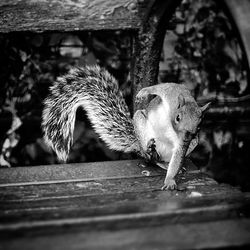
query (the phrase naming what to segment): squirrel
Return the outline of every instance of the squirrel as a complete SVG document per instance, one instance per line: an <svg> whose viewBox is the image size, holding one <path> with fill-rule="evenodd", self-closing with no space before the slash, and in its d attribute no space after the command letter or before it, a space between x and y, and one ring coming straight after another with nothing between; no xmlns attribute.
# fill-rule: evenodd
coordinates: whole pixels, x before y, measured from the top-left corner
<svg viewBox="0 0 250 250"><path fill-rule="evenodd" d="M159 166L167 170L166 176L162 190L168 189L172 190L177 188L175 178L183 163L185 157L191 153L198 143L197 131L202 120L204 112L209 108L209 103L200 108L190 92L183 84L169 83L163 83L141 89L136 96L136 101L147 100L150 95L153 95L153 99L149 101L144 109L137 110L131 119L128 107L118 86L117 80L105 69L96 65L94 66L87 66L80 68L73 68L65 75L57 78L49 90L49 94L44 101L44 108L42 114L42 127L45 143L54 150L61 161L66 162L73 140L73 135L76 111L79 106L83 107L95 131L103 141L107 144L109 148L117 151L130 152L135 152L147 160L153 161Z"/></svg>

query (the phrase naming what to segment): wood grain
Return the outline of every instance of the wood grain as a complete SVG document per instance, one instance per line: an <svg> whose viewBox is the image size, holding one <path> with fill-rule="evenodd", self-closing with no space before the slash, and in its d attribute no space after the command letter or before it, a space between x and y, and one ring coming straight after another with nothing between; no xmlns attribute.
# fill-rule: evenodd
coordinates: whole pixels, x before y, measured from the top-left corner
<svg viewBox="0 0 250 250"><path fill-rule="evenodd" d="M30 234L23 237L17 237L14 241L7 237L3 239L0 249L10 250L23 249L27 250L34 249L60 250L63 249L71 250L84 249L130 250L135 249L139 250L166 249L241 249L248 249L249 245L250 229L250 220L243 219L239 221L229 220L204 223L192 223L184 225L180 224L170 225L166 225L159 227L126 229L120 230L103 230L86 232L81 230L71 231L66 228L59 234L55 232L48 234L37 234L39 235Z"/></svg>
<svg viewBox="0 0 250 250"><path fill-rule="evenodd" d="M118 177L120 178L130 176L143 176L141 172L144 170L145 164L141 164L144 162L137 160L126 160L124 161L111 161L103 162L71 164L65 164L49 165L33 167L20 167L8 169L9 168L1 169L0 182L0 186L11 185L12 184L16 185L19 183L23 183L32 184L33 182L40 183L45 181L46 184L55 182L65 181L70 180L70 182L77 181L91 180L96 179L100 179L105 178L105 179ZM162 170L157 167L151 167L150 170L152 174L157 175L162 174Z"/></svg>
<svg viewBox="0 0 250 250"><path fill-rule="evenodd" d="M140 14L143 14L144 6L149 1L123 0L111 0L113 1L97 0L94 1L90 0L79 1L69 0L25 0L20 1L16 0L2 0L0 3L0 32L29 31L35 32L56 31L69 31L92 30L102 30L137 29L140 25L140 15L137 14L140 9Z"/></svg>
<svg viewBox="0 0 250 250"><path fill-rule="evenodd" d="M219 184L196 168L190 161L186 161L187 172L178 175L178 182L182 191L160 191L166 171L138 160L125 161L71 164L31 167L24 167L5 169L0 169L0 249L84 249L166 249L166 245L173 249L178 249L237 246L246 246L250 245L249 228L250 194L241 192L238 188L231 187L225 184ZM229 234L235 231L238 231L231 239ZM143 171L149 173L144 176Z"/></svg>
<svg viewBox="0 0 250 250"><path fill-rule="evenodd" d="M125 161L84 164L72 164L4 169L0 170L1 181L0 192L0 232L31 230L45 228L61 227L65 225L73 227L77 225L87 229L100 228L123 228L141 225L158 225L164 223L169 223L210 220L214 218L221 219L236 217L248 208L248 199L237 188L233 188L226 185L219 185L212 179L197 170L188 162L189 172L179 175L178 184L187 188L182 191L164 192L160 190L165 176L165 171L159 168L143 164L141 161ZM142 171L147 171L149 176L143 175ZM195 193L200 195L197 198L191 196Z"/></svg>

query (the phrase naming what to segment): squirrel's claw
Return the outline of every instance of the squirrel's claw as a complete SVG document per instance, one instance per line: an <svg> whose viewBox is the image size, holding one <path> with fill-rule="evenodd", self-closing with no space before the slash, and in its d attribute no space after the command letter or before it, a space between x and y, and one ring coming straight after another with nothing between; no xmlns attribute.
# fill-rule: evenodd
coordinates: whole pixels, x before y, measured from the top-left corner
<svg viewBox="0 0 250 250"><path fill-rule="evenodd" d="M165 179L163 187L162 186L161 190L173 190L177 189L177 185L174 179Z"/></svg>
<svg viewBox="0 0 250 250"><path fill-rule="evenodd" d="M156 143L154 138L153 138L149 140L147 144L147 150L146 152L149 157L149 158L152 162L156 162L160 161L160 157L157 151L156 150L156 146L155 142Z"/></svg>

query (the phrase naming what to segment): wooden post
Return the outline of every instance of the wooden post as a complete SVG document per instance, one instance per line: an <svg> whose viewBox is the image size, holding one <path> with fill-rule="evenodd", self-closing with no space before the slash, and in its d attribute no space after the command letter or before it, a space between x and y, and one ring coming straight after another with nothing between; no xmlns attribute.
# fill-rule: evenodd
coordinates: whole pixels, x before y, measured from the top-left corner
<svg viewBox="0 0 250 250"><path fill-rule="evenodd" d="M157 79L159 67L160 56L167 26L170 19L175 9L181 1L165 0L166 1L159 0L155 0L151 5L144 17L144 19L137 35L135 38L134 53L134 66L133 79L134 87L133 91L134 95L133 102L134 100L134 110L137 110L141 105L135 103L135 97L139 90L144 87L153 85L157 83Z"/></svg>

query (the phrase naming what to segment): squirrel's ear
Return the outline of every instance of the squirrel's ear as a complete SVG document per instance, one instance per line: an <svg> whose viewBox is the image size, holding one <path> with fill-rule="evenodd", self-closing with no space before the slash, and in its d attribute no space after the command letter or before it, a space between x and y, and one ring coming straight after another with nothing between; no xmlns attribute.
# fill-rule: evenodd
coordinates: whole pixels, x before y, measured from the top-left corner
<svg viewBox="0 0 250 250"><path fill-rule="evenodd" d="M178 108L177 106L178 109L184 106L185 104L185 99L183 95L181 93L178 97Z"/></svg>
<svg viewBox="0 0 250 250"><path fill-rule="evenodd" d="M201 109L202 113L206 112L209 108L211 104L211 102L208 103L201 107Z"/></svg>

